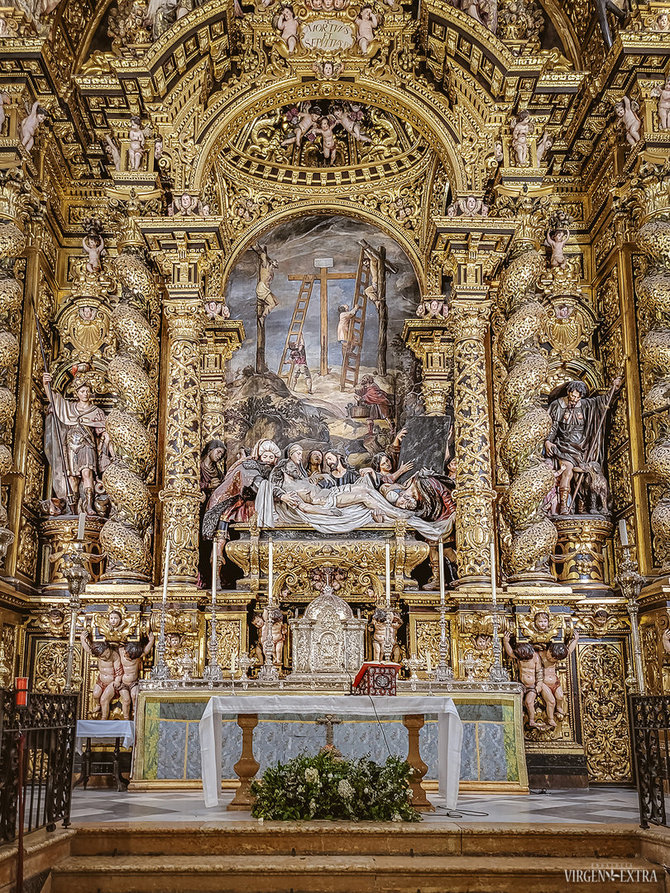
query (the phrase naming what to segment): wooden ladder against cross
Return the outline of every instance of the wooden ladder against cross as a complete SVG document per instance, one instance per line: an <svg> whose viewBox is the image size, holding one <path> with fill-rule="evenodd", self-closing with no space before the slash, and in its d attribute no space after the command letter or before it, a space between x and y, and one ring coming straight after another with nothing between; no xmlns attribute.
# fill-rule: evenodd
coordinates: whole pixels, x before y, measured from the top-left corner
<svg viewBox="0 0 670 893"><path fill-rule="evenodd" d="M290 374L292 364L290 356L291 346L296 345L303 330L315 280L317 275L309 275L301 278L301 283L293 314L287 335L278 370L278 376L287 378Z"/></svg>
<svg viewBox="0 0 670 893"><path fill-rule="evenodd" d="M364 265L365 251L362 247L360 253L355 285L354 301L351 308L356 312L350 322L347 339L344 350L340 379L340 391L344 391L348 386L355 387L358 383L359 372L362 354L367 304L367 295L364 293L370 282L370 273L368 268Z"/></svg>

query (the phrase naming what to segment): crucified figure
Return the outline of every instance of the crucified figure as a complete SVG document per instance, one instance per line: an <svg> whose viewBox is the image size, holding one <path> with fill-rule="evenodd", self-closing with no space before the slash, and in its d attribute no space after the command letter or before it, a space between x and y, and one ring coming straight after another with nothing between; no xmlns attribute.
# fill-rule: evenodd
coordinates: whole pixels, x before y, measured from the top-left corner
<svg viewBox="0 0 670 893"><path fill-rule="evenodd" d="M279 302L271 289L271 284L274 277L274 272L278 265L277 261L270 258L266 247L256 243L252 247L259 259L258 283L256 287L257 307L257 338L256 361L256 373L262 373L267 371L265 356L265 321L268 314L277 307Z"/></svg>
<svg viewBox="0 0 670 893"><path fill-rule="evenodd" d="M388 271L396 273L398 269L386 261L386 249L381 245L377 250L362 240L361 245L364 250L363 268L368 271L369 283L364 292L368 299L372 301L377 311L379 322L377 358L377 374L384 377L387 373L388 310L386 298L386 275Z"/></svg>

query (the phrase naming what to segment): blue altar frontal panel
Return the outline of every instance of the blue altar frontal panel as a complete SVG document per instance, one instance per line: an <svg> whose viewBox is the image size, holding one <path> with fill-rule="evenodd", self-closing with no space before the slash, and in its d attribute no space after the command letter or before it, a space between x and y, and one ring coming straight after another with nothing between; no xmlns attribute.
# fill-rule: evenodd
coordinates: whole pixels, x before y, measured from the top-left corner
<svg viewBox="0 0 670 893"><path fill-rule="evenodd" d="M137 704L144 715L138 731L137 748L142 756L136 763L135 781L197 781L201 776L199 733L198 725L207 699L173 700L167 695L146 694ZM519 747L519 725L513 702L484 703L480 700L455 700L464 732L461 760L461 781L473 783L526 784L519 766L523 756L523 744ZM326 742L327 727L323 719L299 715L284 718L261 714L254 735L254 755L260 764L260 774L280 759L284 762L302 753L316 754ZM369 757L382 763L390 753L402 757L407 756L407 731L400 718L387 717L380 720L338 715L332 729L334 746L347 758ZM222 774L224 779L236 778L234 767L241 754L242 735L235 716L222 718ZM420 736L421 755L428 767L425 780L437 780L438 723L436 715L427 715Z"/></svg>

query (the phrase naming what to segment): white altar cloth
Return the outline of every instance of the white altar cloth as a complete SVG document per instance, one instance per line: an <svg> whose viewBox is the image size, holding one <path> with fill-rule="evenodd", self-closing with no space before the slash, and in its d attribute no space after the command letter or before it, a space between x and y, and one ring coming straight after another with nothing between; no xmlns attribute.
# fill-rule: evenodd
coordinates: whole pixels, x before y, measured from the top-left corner
<svg viewBox="0 0 670 893"><path fill-rule="evenodd" d="M117 738L123 738L123 747L133 747L135 735L135 722L128 720L78 720L76 726L76 739L92 738L98 740L113 741Z"/></svg>
<svg viewBox="0 0 670 893"><path fill-rule="evenodd" d="M335 696L285 695L250 695L246 696L213 696L208 702L199 724L199 730L204 801L207 808L218 805L221 786L222 723L215 721L223 715L256 714L307 714L322 715L329 714L359 716L400 716L418 714L438 714L438 776L440 796L445 799L449 809L455 807L458 799L462 738L462 724L452 699L447 697L393 696L370 697L347 695Z"/></svg>

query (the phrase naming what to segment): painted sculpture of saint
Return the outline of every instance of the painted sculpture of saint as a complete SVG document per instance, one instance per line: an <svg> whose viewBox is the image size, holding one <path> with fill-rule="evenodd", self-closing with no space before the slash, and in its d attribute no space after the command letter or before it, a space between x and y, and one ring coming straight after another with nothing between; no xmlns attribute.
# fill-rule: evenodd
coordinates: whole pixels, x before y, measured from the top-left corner
<svg viewBox="0 0 670 893"><path fill-rule="evenodd" d="M567 395L551 402L549 409L553 425L545 443L545 451L547 458L554 466L557 479L558 493L558 513L565 515L576 514L580 509L579 495L590 495L589 513L607 512L607 486L602 467L604 456L604 423L613 397L621 386L622 379L617 376L608 395L587 396L587 388L583 381L572 381L567 384Z"/></svg>
<svg viewBox="0 0 670 893"><path fill-rule="evenodd" d="M282 457L280 448L272 440L260 440L255 445L249 457L244 450L228 471L220 485L212 493L206 507L203 523L203 536L207 539L212 539L218 529L223 532L222 541L227 538L228 525L233 522L244 522L249 520L255 511L255 503L261 483L268 482L273 468Z"/></svg>
<svg viewBox="0 0 670 893"><path fill-rule="evenodd" d="M43 379L54 412L49 412L45 421L45 451L52 470L53 488L57 497L69 500L72 510L96 514L95 504L96 484L100 484L101 475L111 460L110 444L106 429L106 416L103 410L92 402L90 385L82 375L76 377L72 385L77 399L70 401L51 389L51 375L44 372Z"/></svg>

